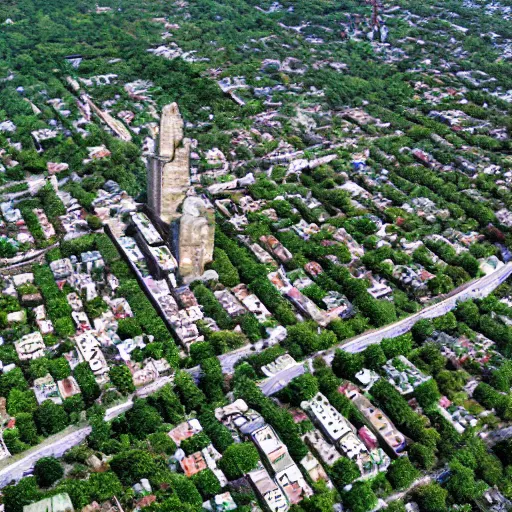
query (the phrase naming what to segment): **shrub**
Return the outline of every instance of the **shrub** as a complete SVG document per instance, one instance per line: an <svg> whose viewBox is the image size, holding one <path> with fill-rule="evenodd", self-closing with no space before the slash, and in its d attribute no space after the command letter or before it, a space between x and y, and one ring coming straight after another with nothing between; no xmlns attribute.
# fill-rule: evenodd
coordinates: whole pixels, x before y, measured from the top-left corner
<svg viewBox="0 0 512 512"><path fill-rule="evenodd" d="M43 457L36 462L34 469L34 475L39 486L42 487L49 487L52 485L64 475L64 471L60 462L53 457Z"/></svg>

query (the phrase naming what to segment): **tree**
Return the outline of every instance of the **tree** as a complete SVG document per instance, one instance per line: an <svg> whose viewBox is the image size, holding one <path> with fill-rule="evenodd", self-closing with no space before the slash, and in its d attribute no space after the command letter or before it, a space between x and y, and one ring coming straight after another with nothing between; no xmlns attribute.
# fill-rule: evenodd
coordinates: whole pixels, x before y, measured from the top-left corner
<svg viewBox="0 0 512 512"><path fill-rule="evenodd" d="M421 468L421 469L430 470L435 466L436 461L435 452L432 448L427 446L420 443L415 443L410 446L408 453L411 461Z"/></svg>
<svg viewBox="0 0 512 512"><path fill-rule="evenodd" d="M34 413L37 408L37 402L34 394L32 390L22 391L16 388L12 388L8 395L7 404L7 410L10 416L16 416L20 413L24 412L29 413Z"/></svg>
<svg viewBox="0 0 512 512"><path fill-rule="evenodd" d="M415 498L419 505L421 510L425 512L447 512L446 500L449 492L436 483L431 483L415 489Z"/></svg>
<svg viewBox="0 0 512 512"><path fill-rule="evenodd" d="M367 481L358 481L353 484L351 489L347 492L343 493L342 498L343 504L353 512L367 512L371 510L376 506L378 499L371 487L371 484Z"/></svg>
<svg viewBox="0 0 512 512"><path fill-rule="evenodd" d="M399 490L407 489L418 477L420 473L411 463L408 457L400 457L392 462L392 463L388 470L387 476L394 489Z"/></svg>
<svg viewBox="0 0 512 512"><path fill-rule="evenodd" d="M379 344L372 344L365 349L363 353L364 355L365 367L375 371L379 371L382 366L386 364L387 359L382 348Z"/></svg>
<svg viewBox="0 0 512 512"><path fill-rule="evenodd" d="M60 462L53 457L43 457L36 462L34 469L34 475L39 486L42 487L49 487L51 486L64 475L64 471Z"/></svg>
<svg viewBox="0 0 512 512"><path fill-rule="evenodd" d="M222 458L219 462L219 467L226 475L229 480L233 480L242 477L256 467L260 458L257 450L253 444L248 442L247 442L230 445L225 451Z"/></svg>
<svg viewBox="0 0 512 512"><path fill-rule="evenodd" d="M177 449L176 445L173 440L169 437L167 433L163 432L156 432L148 436L148 440L152 450L157 453L160 453L168 455L172 455Z"/></svg>
<svg viewBox="0 0 512 512"><path fill-rule="evenodd" d="M215 474L209 468L200 472L193 476L192 480L194 484L200 493L203 499L206 500L220 493L221 489L221 486L219 481Z"/></svg>
<svg viewBox="0 0 512 512"><path fill-rule="evenodd" d="M412 337L411 333L407 333L393 338L386 338L381 341L381 346L388 360L401 355L407 356L412 349L413 343Z"/></svg>
<svg viewBox="0 0 512 512"><path fill-rule="evenodd" d="M88 225L91 230L95 231L101 228L103 224L100 218L94 215L87 215L86 220Z"/></svg>
<svg viewBox="0 0 512 512"><path fill-rule="evenodd" d="M49 361L49 371L52 376L55 380L63 380L71 375L71 369L68 361L63 357L58 357L60 358L53 359Z"/></svg>
<svg viewBox="0 0 512 512"><path fill-rule="evenodd" d="M434 328L431 321L426 319L422 319L415 323L411 330L412 335L417 342L422 342L431 336L434 332Z"/></svg>
<svg viewBox="0 0 512 512"><path fill-rule="evenodd" d="M109 372L109 376L112 383L117 389L121 394L126 395L135 391L135 384L134 386L132 375L129 369L126 365L118 365L112 367Z"/></svg>
<svg viewBox="0 0 512 512"><path fill-rule="evenodd" d="M428 381L424 382L418 386L415 390L415 396L422 408L427 409L430 407L434 406L438 403L441 396L438 389L436 381L433 379L429 379Z"/></svg>
<svg viewBox="0 0 512 512"><path fill-rule="evenodd" d="M87 481L90 500L101 503L115 496L121 495L123 491L123 486L115 473L111 471L95 473L90 474L88 481Z"/></svg>
<svg viewBox="0 0 512 512"><path fill-rule="evenodd" d="M293 379L288 386L288 394L290 397L290 402L292 405L299 406L301 402L310 400L318 393L319 389L317 380L311 373L306 373Z"/></svg>
<svg viewBox="0 0 512 512"><path fill-rule="evenodd" d="M331 478L338 489L341 489L355 480L361 476L361 473L356 463L352 460L345 457L342 457L333 464L330 469L329 473Z"/></svg>
<svg viewBox="0 0 512 512"><path fill-rule="evenodd" d="M180 447L184 450L187 455L200 451L208 446L211 442L208 436L204 432L200 432L186 439L181 442Z"/></svg>
<svg viewBox="0 0 512 512"><path fill-rule="evenodd" d="M127 318L118 320L118 326L117 333L122 340L135 338L135 337L143 334L142 328L137 320L133 317Z"/></svg>
<svg viewBox="0 0 512 512"><path fill-rule="evenodd" d="M481 495L487 486L484 482L476 482L473 470L464 466L459 462L454 461L450 465L451 474L446 486L447 491L453 500L457 503L470 503Z"/></svg>
<svg viewBox="0 0 512 512"><path fill-rule="evenodd" d="M19 437L21 441L30 445L34 445L38 444L39 440L39 436L37 432L37 428L33 419L33 413L23 412L16 415L16 427L19 432Z"/></svg>
<svg viewBox="0 0 512 512"><path fill-rule="evenodd" d="M89 407L100 396L101 392L94 375L86 361L82 363L78 364L74 370L74 376L80 388L85 404Z"/></svg>
<svg viewBox="0 0 512 512"><path fill-rule="evenodd" d="M63 407L54 403L50 400L43 402L34 415L35 422L40 433L45 436L49 436L59 432L68 426L69 420L67 415Z"/></svg>
<svg viewBox="0 0 512 512"><path fill-rule="evenodd" d="M35 477L27 477L19 481L19 483L5 487L2 491L3 495L3 504L4 502L6 512L23 512L23 507L40 499L41 495L38 490Z"/></svg>
<svg viewBox="0 0 512 512"><path fill-rule="evenodd" d="M132 408L126 412L126 419L130 432L139 439L144 439L147 435L155 432L162 424L162 419L158 411L144 400L136 399Z"/></svg>
<svg viewBox="0 0 512 512"><path fill-rule="evenodd" d="M150 453L143 450L131 450L124 451L114 456L110 462L110 466L124 485L129 486L143 478L147 478L151 481L158 471L157 465Z"/></svg>
<svg viewBox="0 0 512 512"><path fill-rule="evenodd" d="M355 375L364 368L364 355L361 353L355 353L353 354L339 349L336 350L332 365L332 369L336 375L342 378L353 380Z"/></svg>
<svg viewBox="0 0 512 512"><path fill-rule="evenodd" d="M230 288L236 286L240 281L240 277L236 268L231 262L225 251L216 247L214 250L214 259L211 268L217 272L219 276L219 281L225 286Z"/></svg>

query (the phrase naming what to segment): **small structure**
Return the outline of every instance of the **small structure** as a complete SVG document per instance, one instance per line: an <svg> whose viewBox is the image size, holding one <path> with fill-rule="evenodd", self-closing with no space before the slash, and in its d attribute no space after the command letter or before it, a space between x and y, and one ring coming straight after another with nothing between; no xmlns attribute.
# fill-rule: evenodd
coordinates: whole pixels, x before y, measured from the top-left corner
<svg viewBox="0 0 512 512"><path fill-rule="evenodd" d="M34 380L34 385L33 389L38 403L41 404L46 400L50 400L57 404L62 404L62 400L59 394L59 391L56 382L50 374L47 374L46 376Z"/></svg>
<svg viewBox="0 0 512 512"><path fill-rule="evenodd" d="M23 507L23 512L74 512L74 508L71 501L70 496L66 493L62 493L39 501Z"/></svg>

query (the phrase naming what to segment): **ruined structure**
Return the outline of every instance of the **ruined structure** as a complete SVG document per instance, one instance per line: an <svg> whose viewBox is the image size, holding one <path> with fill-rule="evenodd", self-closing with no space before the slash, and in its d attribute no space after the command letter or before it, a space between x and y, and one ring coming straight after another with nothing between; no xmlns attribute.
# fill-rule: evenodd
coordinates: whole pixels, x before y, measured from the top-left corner
<svg viewBox="0 0 512 512"><path fill-rule="evenodd" d="M148 156L147 177L147 184L148 206L160 219L167 223L179 217L177 210L183 201L190 186L190 141L184 137L183 129L184 125L177 103L164 106L161 117L158 154Z"/></svg>
<svg viewBox="0 0 512 512"><path fill-rule="evenodd" d="M180 220L179 235L179 272L185 282L189 282L203 274L205 265L212 261L213 256L215 224L213 208L206 203L202 198L195 196L188 196L183 203L183 213Z"/></svg>

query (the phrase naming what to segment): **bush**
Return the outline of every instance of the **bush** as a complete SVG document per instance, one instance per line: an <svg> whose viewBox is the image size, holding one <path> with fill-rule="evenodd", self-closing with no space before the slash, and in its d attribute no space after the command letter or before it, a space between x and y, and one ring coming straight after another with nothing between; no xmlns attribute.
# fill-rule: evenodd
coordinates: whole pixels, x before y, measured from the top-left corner
<svg viewBox="0 0 512 512"><path fill-rule="evenodd" d="M400 457L392 462L392 463L388 470L387 477L395 490L402 490L406 489L419 477L420 473L411 463L408 457Z"/></svg>
<svg viewBox="0 0 512 512"><path fill-rule="evenodd" d="M135 387L130 369L125 365L118 365L110 368L109 375L110 379L112 383L117 389L120 393L126 395L135 391Z"/></svg>
<svg viewBox="0 0 512 512"><path fill-rule="evenodd" d="M200 451L208 446L211 442L207 435L201 431L200 433L196 434L189 438L182 441L179 447L184 450L187 455Z"/></svg>
<svg viewBox="0 0 512 512"><path fill-rule="evenodd" d="M39 486L42 487L49 487L52 485L64 475L64 471L60 462L56 459L52 457L43 457L36 462L34 469L34 475Z"/></svg>
<svg viewBox="0 0 512 512"><path fill-rule="evenodd" d="M216 495L220 493L221 489L220 483L218 479L215 475L210 469L206 469L193 476L192 480L204 500L207 500Z"/></svg>
<svg viewBox="0 0 512 512"><path fill-rule="evenodd" d="M225 474L228 480L234 480L243 476L254 469L255 469L260 459L259 454L255 446L249 442L230 445L225 451L222 458L218 464L220 468Z"/></svg>
<svg viewBox="0 0 512 512"><path fill-rule="evenodd" d="M132 339L135 337L143 334L143 331L138 321L134 317L129 318L118 319L118 326L117 333L122 340L128 339Z"/></svg>
<svg viewBox="0 0 512 512"><path fill-rule="evenodd" d="M225 251L219 248L215 248L213 256L214 258L211 268L217 272L219 276L219 281L225 286L230 288L235 286L240 283L240 278L237 269L231 262Z"/></svg>
<svg viewBox="0 0 512 512"><path fill-rule="evenodd" d="M332 465L330 469L329 474L333 482L337 488L341 490L342 488L351 483L362 475L356 463L352 460L345 457L342 457Z"/></svg>

